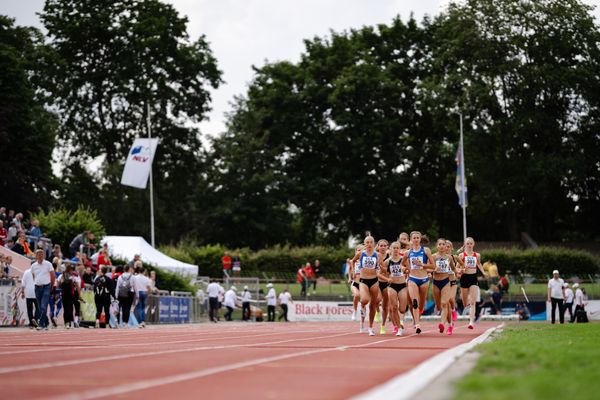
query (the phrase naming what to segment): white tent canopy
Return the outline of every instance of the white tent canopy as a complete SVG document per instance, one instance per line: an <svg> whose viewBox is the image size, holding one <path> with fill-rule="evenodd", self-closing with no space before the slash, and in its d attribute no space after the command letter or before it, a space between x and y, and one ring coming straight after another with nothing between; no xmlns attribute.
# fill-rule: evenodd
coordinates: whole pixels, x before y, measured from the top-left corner
<svg viewBox="0 0 600 400"><path fill-rule="evenodd" d="M105 236L101 244L107 243L109 248L110 254L114 257L131 261L136 254L140 255L142 261L162 269L182 275L196 277L198 273L198 266L181 262L166 255L152 247L143 237L135 236Z"/></svg>

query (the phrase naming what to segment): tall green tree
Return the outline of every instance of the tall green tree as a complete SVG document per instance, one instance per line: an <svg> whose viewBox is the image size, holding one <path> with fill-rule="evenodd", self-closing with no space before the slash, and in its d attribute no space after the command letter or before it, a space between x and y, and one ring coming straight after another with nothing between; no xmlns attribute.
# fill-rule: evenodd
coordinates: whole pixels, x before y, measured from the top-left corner
<svg viewBox="0 0 600 400"><path fill-rule="evenodd" d="M55 186L51 165L52 155L56 133L56 120L44 107L36 92L35 78L40 72L38 60L44 52L43 37L40 32L33 28L15 26L13 19L0 15L0 172L0 204L20 210L31 210L46 204L50 199L50 192Z"/></svg>
<svg viewBox="0 0 600 400"><path fill-rule="evenodd" d="M40 18L48 32L49 45L57 56L47 61L48 79L43 83L49 94L49 101L58 111L60 118L59 138L66 164L88 165L93 158L103 160L98 180L101 184L99 197L89 199L98 204L99 212L110 232L145 234L149 233L148 214L148 192L121 187L119 181L123 163L134 138L147 135L146 126L147 111L149 106L153 137L161 138L154 165L158 235L163 240L169 240L189 228L187 213L197 179L202 145L197 123L204 119L210 108L210 88L219 87L221 73L204 36L192 41L187 34L187 19L179 15L173 6L154 0L47 0Z"/></svg>

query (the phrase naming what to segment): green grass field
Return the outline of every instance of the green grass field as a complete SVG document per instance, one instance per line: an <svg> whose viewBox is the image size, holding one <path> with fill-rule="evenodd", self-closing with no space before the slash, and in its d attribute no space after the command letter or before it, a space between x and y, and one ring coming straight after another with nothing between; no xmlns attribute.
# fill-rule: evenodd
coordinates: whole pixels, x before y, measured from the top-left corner
<svg viewBox="0 0 600 400"><path fill-rule="evenodd" d="M528 323L508 325L497 339L476 347L482 354L473 370L458 382L455 399L465 400L498 399L578 399L600 399L600 323L557 325Z"/></svg>

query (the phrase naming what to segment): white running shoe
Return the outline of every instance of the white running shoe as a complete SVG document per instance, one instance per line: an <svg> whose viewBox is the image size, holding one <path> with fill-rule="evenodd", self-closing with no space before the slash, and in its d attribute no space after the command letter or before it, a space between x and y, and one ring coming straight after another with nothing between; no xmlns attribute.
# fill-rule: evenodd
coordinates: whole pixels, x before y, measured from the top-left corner
<svg viewBox="0 0 600 400"><path fill-rule="evenodd" d="M371 336L375 336L375 334L372 328L369 328L368 331L368 335Z"/></svg>
<svg viewBox="0 0 600 400"><path fill-rule="evenodd" d="M351 320L354 321L356 320L356 310L354 310L352 314Z"/></svg>
<svg viewBox="0 0 600 400"><path fill-rule="evenodd" d="M402 336L403 334L403 329L400 328L396 334L396 336Z"/></svg>

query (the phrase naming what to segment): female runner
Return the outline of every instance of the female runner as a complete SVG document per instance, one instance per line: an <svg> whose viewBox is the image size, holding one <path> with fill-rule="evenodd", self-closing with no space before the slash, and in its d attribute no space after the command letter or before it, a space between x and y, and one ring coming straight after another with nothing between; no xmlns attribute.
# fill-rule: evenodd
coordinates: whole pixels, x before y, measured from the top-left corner
<svg viewBox="0 0 600 400"><path fill-rule="evenodd" d="M380 262L381 268L378 275L378 283L381 295L378 304L381 303L381 323L380 334L385 334L386 330L385 325L387 321L389 306L389 298L387 288L389 284L389 271L382 265L385 260L389 258L388 251L389 245L388 241L384 239L380 239L377 244L377 250Z"/></svg>
<svg viewBox="0 0 600 400"><path fill-rule="evenodd" d="M433 258L432 254L429 248L423 247L421 244L422 234L416 230L410 233L411 248L403 261L404 266L410 268L410 275L408 283L408 289L412 303L413 313L413 317L415 321L416 334L421 334L420 323L420 315L423 311L426 303L427 295L429 284L428 271L433 271L435 267L432 262Z"/></svg>
<svg viewBox="0 0 600 400"><path fill-rule="evenodd" d="M364 332L364 322L365 316L364 311L360 302L360 264L358 261L353 263L349 258L347 261L350 265L351 289L353 296L353 306L354 310L352 316L352 320L355 322L358 311L358 307L360 304L360 328L359 332L362 333ZM356 247L355 255L361 253L364 248L362 245Z"/></svg>
<svg viewBox="0 0 600 400"><path fill-rule="evenodd" d="M403 326L401 321L403 320L407 305L407 288L406 281L402 265L402 259L401 246L399 242L393 242L391 245L391 256L384 262L384 266L389 272L389 285L387 289L389 298L389 302L391 310L391 317L394 328L394 333L398 336L402 336L403 332Z"/></svg>
<svg viewBox="0 0 600 400"><path fill-rule="evenodd" d="M433 273L433 294L441 312L441 320L438 326L440 333L443 333L445 329L445 324L449 319L449 310L448 305L451 292L449 273L455 271L455 264L453 259L447 252L446 239L439 238L436 244L437 251L434 255L435 269ZM452 326L449 322L449 330Z"/></svg>
<svg viewBox="0 0 600 400"><path fill-rule="evenodd" d="M464 266L460 280L461 290L461 297L464 305L469 304L470 306L470 312L468 329L474 329L474 323L476 311L476 305L478 292L477 269L479 269L486 278L487 276L480 262L481 256L473 250L475 243L473 238L467 237L464 244L464 251L458 256Z"/></svg>
<svg viewBox="0 0 600 400"><path fill-rule="evenodd" d="M378 282L379 259L377 253L374 248L375 244L374 238L370 234L365 237L364 242L365 249L360 254L356 254L351 261L354 262L359 261L360 267L360 299L363 310L369 304L369 326L368 330L369 336L374 336L373 325L374 320L377 309L377 303L380 293Z"/></svg>
<svg viewBox="0 0 600 400"><path fill-rule="evenodd" d="M454 323L457 319L456 302L456 296L458 280L457 280L459 275L461 271L460 262L457 257L453 253L453 244L450 240L446 240L446 250L448 255L451 256L454 261L456 270L449 273L450 285L451 285L449 303L448 305L450 313L450 316L448 321L451 325L447 332L448 336L452 334Z"/></svg>

